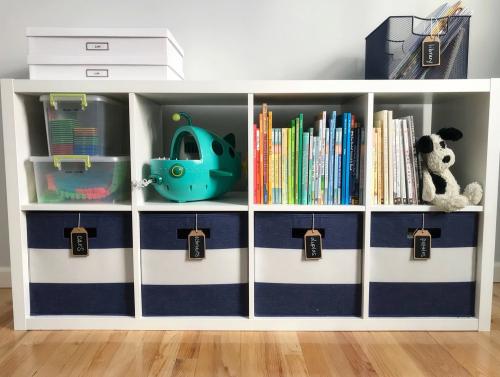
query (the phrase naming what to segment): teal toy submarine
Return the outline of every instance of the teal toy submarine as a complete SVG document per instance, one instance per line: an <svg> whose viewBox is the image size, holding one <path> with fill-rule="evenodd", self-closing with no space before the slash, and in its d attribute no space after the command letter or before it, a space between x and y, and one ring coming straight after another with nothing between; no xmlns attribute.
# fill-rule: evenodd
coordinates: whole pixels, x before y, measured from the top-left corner
<svg viewBox="0 0 500 377"><path fill-rule="evenodd" d="M149 179L158 193L165 198L172 201L183 202L205 200L218 197L232 189L241 176L241 154L235 151L235 138L233 134L229 134L223 138L200 127L192 125L191 117L185 113L177 113L172 116L174 121L179 121L182 117L186 119L188 124L177 129L174 134L171 145L169 159L163 158L151 159L150 163L151 167Z"/></svg>

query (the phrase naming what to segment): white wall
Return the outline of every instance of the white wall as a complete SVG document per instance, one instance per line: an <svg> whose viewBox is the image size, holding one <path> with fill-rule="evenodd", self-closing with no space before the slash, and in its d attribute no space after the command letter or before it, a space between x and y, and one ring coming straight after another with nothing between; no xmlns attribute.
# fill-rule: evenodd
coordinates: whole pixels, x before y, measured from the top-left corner
<svg viewBox="0 0 500 377"><path fill-rule="evenodd" d="M27 78L25 28L31 26L137 27L153 27L168 26L185 50L185 67L186 79L198 80L225 79L362 79L364 74L364 37L389 15L426 15L442 2L434 0L359 0L355 1L327 0L198 0L43 0L0 0L0 78ZM500 0L466 0L467 5L474 11L471 25L469 71L470 78L500 77L500 44L497 39L500 34L500 24L495 20L500 11ZM8 264L8 250L4 179L3 149L0 142L0 266Z"/></svg>

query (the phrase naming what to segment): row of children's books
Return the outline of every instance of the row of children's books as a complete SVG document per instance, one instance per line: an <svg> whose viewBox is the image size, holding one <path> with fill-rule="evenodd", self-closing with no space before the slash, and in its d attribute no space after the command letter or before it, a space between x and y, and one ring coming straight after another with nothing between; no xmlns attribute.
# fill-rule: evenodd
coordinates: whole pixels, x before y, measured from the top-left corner
<svg viewBox="0 0 500 377"><path fill-rule="evenodd" d="M383 110L374 114L373 153L373 204L421 204L420 195L421 165L415 146L415 128L413 116L408 116L393 120L393 111Z"/></svg>
<svg viewBox="0 0 500 377"><path fill-rule="evenodd" d="M263 104L258 123L254 125L254 202L258 204L359 204L363 194L363 180L364 172L365 136L364 129L354 114L348 113L338 114L334 111L328 113L324 110L316 116L313 123L309 126L304 124L304 116L301 112L296 118L290 120L285 128L273 128L273 113L269 109L267 104Z"/></svg>

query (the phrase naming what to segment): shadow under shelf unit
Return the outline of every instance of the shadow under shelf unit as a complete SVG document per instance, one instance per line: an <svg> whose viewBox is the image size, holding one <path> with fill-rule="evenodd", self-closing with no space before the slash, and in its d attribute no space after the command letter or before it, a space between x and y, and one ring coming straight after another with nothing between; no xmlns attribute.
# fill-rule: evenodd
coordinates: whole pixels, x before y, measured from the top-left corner
<svg viewBox="0 0 500 377"><path fill-rule="evenodd" d="M357 331L438 330L490 331L500 146L500 79L461 80L383 81L322 80L308 81L40 81L2 79L1 93L7 186L14 325L16 330L58 329L285 330ZM263 101L275 108L276 119L300 112L303 105L312 112L321 107L355 112L362 118L366 131L366 145L372 145L373 113L382 109L392 109L397 114L411 113L416 118L417 136L449 126L460 128L466 137L454 147L457 157L454 173L460 183L479 181L485 190L482 203L448 215L429 205L373 205L371 200L373 155L370 147L365 155L365 193L359 205L266 205L253 203L253 163L248 163L236 190L214 200L186 203L167 202L150 190L132 189L129 203L37 203L34 188L34 178L27 161L45 148L44 123L39 96L52 92L99 94L117 99L128 106L129 115L131 183L143 180L149 160L167 154L172 127L167 124L171 113L185 109L194 115L195 123L219 133L234 132L244 161L253 161L253 124ZM69 275L49 270L42 244L33 241L33 223L75 214L99 220L101 215L129 224L116 230L127 233L124 248L111 258L126 266L113 268L109 273L127 275L127 287L119 293L129 295L124 314L47 313L39 310L45 303L34 297L43 288L32 283L37 279L57 282ZM188 217L194 214L206 219L221 219L232 229L226 235L218 222L212 223L210 242L220 242L240 231L240 244L229 249L216 250L202 262L179 261L178 271L154 262L184 254L182 250L150 250L142 224ZM438 288L465 292L467 302L445 302L436 309L419 305L419 293L435 296L436 292L405 284L397 266L410 262L406 233L412 220L422 215L434 227L443 227L430 260L409 267L408 276L427 275L429 285L440 284ZM197 316L195 308L172 310L172 299L163 307L170 315L149 315L155 309L155 282L167 278L161 275L172 275L184 284L198 287L189 299L202 304L204 294L211 301ZM324 233L324 257L319 261L304 261L301 256L301 233L313 213ZM82 276L100 269L90 259L79 259ZM405 294L414 297L416 304L391 302L383 298ZM239 279L237 288L224 291L219 283L228 278ZM379 230L386 229L401 239L393 244ZM273 226L281 229L280 240L272 239ZM202 287L205 280L213 283L211 292ZM468 275L470 283L460 285L461 275ZM456 258L451 266L443 262L445 257ZM80 282L79 271L74 271L75 283ZM234 306L227 304L233 297L237 298ZM231 253L227 250L238 250L238 257ZM463 245L451 236L452 231Z"/></svg>

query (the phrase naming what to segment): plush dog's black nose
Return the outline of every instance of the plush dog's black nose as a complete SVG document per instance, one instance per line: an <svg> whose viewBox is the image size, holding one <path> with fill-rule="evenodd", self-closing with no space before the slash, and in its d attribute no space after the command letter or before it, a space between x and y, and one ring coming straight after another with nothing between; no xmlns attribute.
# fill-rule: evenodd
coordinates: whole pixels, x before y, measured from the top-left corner
<svg viewBox="0 0 500 377"><path fill-rule="evenodd" d="M441 160L445 163L448 163L450 160L451 159L450 156L446 156Z"/></svg>

